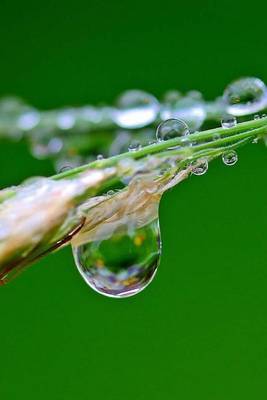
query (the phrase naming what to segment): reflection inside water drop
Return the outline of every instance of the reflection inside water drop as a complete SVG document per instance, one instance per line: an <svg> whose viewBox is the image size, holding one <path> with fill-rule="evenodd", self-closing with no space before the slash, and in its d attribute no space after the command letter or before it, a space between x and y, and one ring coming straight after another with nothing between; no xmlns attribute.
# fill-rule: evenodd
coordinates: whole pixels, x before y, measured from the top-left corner
<svg viewBox="0 0 267 400"><path fill-rule="evenodd" d="M156 132L156 136L157 140L162 141L184 136L190 134L189 129L187 125L183 120L179 119L172 118L164 121L160 123L158 127Z"/></svg>
<svg viewBox="0 0 267 400"><path fill-rule="evenodd" d="M208 170L208 161L204 159L193 163L192 173L197 176L200 176L205 174Z"/></svg>
<svg viewBox="0 0 267 400"><path fill-rule="evenodd" d="M228 85L225 90L223 96L224 101L227 107L227 112L233 115L237 116L241 116L246 115L257 112L266 107L267 103L267 93L265 84L260 79L252 77L248 77L246 78L242 78L235 81Z"/></svg>
<svg viewBox="0 0 267 400"><path fill-rule="evenodd" d="M84 279L92 289L106 296L120 298L132 296L138 293L146 287L152 280L155 274L160 261L161 247L159 221L156 219L142 227L133 229L129 226L120 226L110 237L93 241L73 248L74 258L79 271Z"/></svg>
<svg viewBox="0 0 267 400"><path fill-rule="evenodd" d="M159 109L159 104L156 98L152 95L148 93L144 92L140 90L130 90L121 95L119 99L117 105L117 109L113 113L113 120L119 127L129 129L134 129L144 127L154 122L157 116Z"/></svg>
<svg viewBox="0 0 267 400"><path fill-rule="evenodd" d="M223 118L221 120L221 126L224 128L231 128L237 125L237 121L236 117L235 117L231 115L225 115L227 116L223 116Z"/></svg>
<svg viewBox="0 0 267 400"><path fill-rule="evenodd" d="M235 165L238 160L238 156L235 150L230 150L226 152L222 155L222 160L225 165L230 166Z"/></svg>

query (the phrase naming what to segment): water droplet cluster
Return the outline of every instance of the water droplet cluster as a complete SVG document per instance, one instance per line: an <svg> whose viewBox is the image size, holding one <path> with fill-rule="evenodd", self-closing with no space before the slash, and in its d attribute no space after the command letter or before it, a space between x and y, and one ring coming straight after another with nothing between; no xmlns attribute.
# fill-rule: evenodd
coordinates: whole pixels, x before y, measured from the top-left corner
<svg viewBox="0 0 267 400"><path fill-rule="evenodd" d="M59 158L74 163L85 164L96 158L97 154L101 154L105 157L116 155L138 146L132 146L132 143L139 142L141 146L147 145L154 137L155 126L166 120L183 120L191 132L199 130L207 120L216 122L221 115L223 128L233 127L235 123L234 117L250 115L256 119L262 118L266 114L260 115L267 107L267 93L266 86L262 80L254 77L245 77L234 81L227 86L222 96L213 102L205 101L200 92L192 90L184 94L176 90L167 91L161 101L151 94L141 90L130 90L121 94L114 106L94 106L90 105L74 108L66 108L57 110L39 111L16 98L5 98L0 101L0 112L1 132L12 138L18 139L24 136L28 139L34 156L38 158L52 158L57 166ZM165 125L162 126L162 132L158 129L159 140L167 140L163 137L175 135L166 124L167 135L163 131ZM184 139L185 146L189 145L188 141ZM102 144L108 140L108 145Z"/></svg>

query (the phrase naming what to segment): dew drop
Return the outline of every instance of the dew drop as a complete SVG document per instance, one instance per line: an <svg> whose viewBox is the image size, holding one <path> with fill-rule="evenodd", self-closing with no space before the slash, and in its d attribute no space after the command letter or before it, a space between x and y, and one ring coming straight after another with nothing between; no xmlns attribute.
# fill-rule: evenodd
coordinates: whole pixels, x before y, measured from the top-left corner
<svg viewBox="0 0 267 400"><path fill-rule="evenodd" d="M69 165L65 165L61 167L58 172L61 173L63 173L71 170L73 168Z"/></svg>
<svg viewBox="0 0 267 400"><path fill-rule="evenodd" d="M129 152L133 152L138 151L141 147L141 146L140 142L136 141L134 141L131 143L130 144L128 148Z"/></svg>
<svg viewBox="0 0 267 400"><path fill-rule="evenodd" d="M182 98L182 93L176 90L168 90L164 95L163 101L168 104L170 105L174 104L179 100Z"/></svg>
<svg viewBox="0 0 267 400"><path fill-rule="evenodd" d="M221 124L223 128L231 128L237 125L237 121L236 117L235 117L231 115L226 115L228 116L224 116L221 121Z"/></svg>
<svg viewBox="0 0 267 400"><path fill-rule="evenodd" d="M225 152L222 156L223 163L228 166L232 166L235 165L238 160L238 156L236 152L237 151L232 150L228 150L230 151Z"/></svg>
<svg viewBox="0 0 267 400"><path fill-rule="evenodd" d="M159 103L156 98L152 95L142 91L138 90L130 90L121 95L117 103L117 109L113 113L113 119L116 124L122 128L132 129L145 127L155 121L156 118L159 111Z"/></svg>
<svg viewBox="0 0 267 400"><path fill-rule="evenodd" d="M259 114L255 114L257 115L254 115L254 120L258 120L262 118L261 117Z"/></svg>
<svg viewBox="0 0 267 400"><path fill-rule="evenodd" d="M161 109L160 116L162 120L173 119L171 118L180 119L185 121L190 129L194 131L200 129L205 119L207 113L203 101L197 100L193 98L187 96L176 101L172 103L165 103Z"/></svg>
<svg viewBox="0 0 267 400"><path fill-rule="evenodd" d="M208 161L206 160L202 160L200 161L202 162L198 161L194 163L197 165L193 166L192 173L195 175L200 176L205 174L208 170Z"/></svg>
<svg viewBox="0 0 267 400"><path fill-rule="evenodd" d="M80 273L89 286L96 291L106 296L117 298L122 298L132 296L143 290L152 280L155 275L160 259L161 247L159 221L157 219L144 226L132 230L127 227L126 230L121 229L117 230L108 239L93 241L82 245L78 247L73 247L73 252L76 264Z"/></svg>
<svg viewBox="0 0 267 400"><path fill-rule="evenodd" d="M20 129L27 131L31 130L37 126L40 121L40 114L36 111L30 111L23 113L18 119L17 124Z"/></svg>
<svg viewBox="0 0 267 400"><path fill-rule="evenodd" d="M233 115L237 116L241 116L246 115L257 112L266 107L267 103L267 94L266 87L263 81L257 78L251 77L242 78L235 81L228 85L225 90L223 95L223 99L226 104L227 112Z"/></svg>
<svg viewBox="0 0 267 400"><path fill-rule="evenodd" d="M72 110L66 110L61 112L60 112L57 118L57 124L59 128L63 130L67 130L73 128L75 124L75 117L73 112L70 111Z"/></svg>
<svg viewBox="0 0 267 400"><path fill-rule="evenodd" d="M195 100L197 100L202 101L203 99L202 93L200 91L196 90L192 90L188 92L187 91L187 96Z"/></svg>
<svg viewBox="0 0 267 400"><path fill-rule="evenodd" d="M100 161L104 159L103 155L102 154L98 154L100 155L97 155L97 160Z"/></svg>
<svg viewBox="0 0 267 400"><path fill-rule="evenodd" d="M62 150L63 146L63 142L61 138L55 137L53 138L51 138L48 143L47 148L49 154L56 154L60 152Z"/></svg>
<svg viewBox="0 0 267 400"><path fill-rule="evenodd" d="M182 137L187 135L190 133L189 129L187 125L183 120L171 118L164 121L160 123L157 129L156 133L156 137L158 141L163 141L176 138L178 137Z"/></svg>

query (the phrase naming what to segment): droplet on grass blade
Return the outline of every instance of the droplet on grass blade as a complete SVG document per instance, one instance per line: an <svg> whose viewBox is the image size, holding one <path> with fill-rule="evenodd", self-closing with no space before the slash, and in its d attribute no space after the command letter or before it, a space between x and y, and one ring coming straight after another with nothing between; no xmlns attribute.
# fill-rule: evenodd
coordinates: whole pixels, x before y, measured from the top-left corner
<svg viewBox="0 0 267 400"><path fill-rule="evenodd" d="M155 121L156 118L159 111L159 104L156 98L152 95L147 93L140 90L130 90L121 95L117 103L117 109L113 113L113 120L119 127L129 129L133 129L145 127Z"/></svg>
<svg viewBox="0 0 267 400"><path fill-rule="evenodd" d="M238 156L235 150L230 150L226 152L222 155L222 160L224 164L228 166L232 166L235 165L238 160Z"/></svg>
<svg viewBox="0 0 267 400"><path fill-rule="evenodd" d="M237 121L236 117L235 117L231 115L227 115L223 117L221 121L222 128L231 128L237 125Z"/></svg>
<svg viewBox="0 0 267 400"><path fill-rule="evenodd" d="M223 95L223 99L226 105L228 113L237 116L241 116L251 114L257 112L266 107L267 103L267 94L266 87L263 81L257 78L251 77L245 77L237 80L229 84L226 88Z"/></svg>
<svg viewBox="0 0 267 400"><path fill-rule="evenodd" d="M162 141L184 136L190 134L189 129L187 125L183 120L171 118L164 121L160 123L158 127L156 132L156 136L157 140Z"/></svg>
<svg viewBox="0 0 267 400"><path fill-rule="evenodd" d="M195 175L200 176L205 174L208 170L208 161L206 160L201 160L201 161L194 162L195 166L193 165L192 173Z"/></svg>

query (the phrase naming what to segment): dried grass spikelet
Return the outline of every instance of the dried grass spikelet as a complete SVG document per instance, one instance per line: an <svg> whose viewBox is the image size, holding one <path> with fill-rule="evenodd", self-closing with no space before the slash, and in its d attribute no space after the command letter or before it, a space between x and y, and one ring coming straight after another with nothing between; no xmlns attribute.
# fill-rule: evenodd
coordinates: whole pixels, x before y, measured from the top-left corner
<svg viewBox="0 0 267 400"><path fill-rule="evenodd" d="M26 257L29 253L46 248L51 244L58 240L79 223L79 216L77 212L77 206L87 192L91 188L97 188L106 178L114 173L111 168L107 170L91 170L81 174L78 178L71 180L64 179L57 181L47 178L36 178L16 188L14 196L0 203L0 268L10 261L16 259L20 260Z"/></svg>
<svg viewBox="0 0 267 400"><path fill-rule="evenodd" d="M164 192L187 177L189 172L189 168L180 172L173 177L155 179L155 174L150 174L138 175L132 179L127 188L110 196L103 196L91 199L81 207L86 219L82 228L73 238L71 242L73 246L79 246L86 243L98 240L105 240L111 237L115 231L125 232L128 229L135 229L143 227L158 218L158 210L161 197Z"/></svg>

